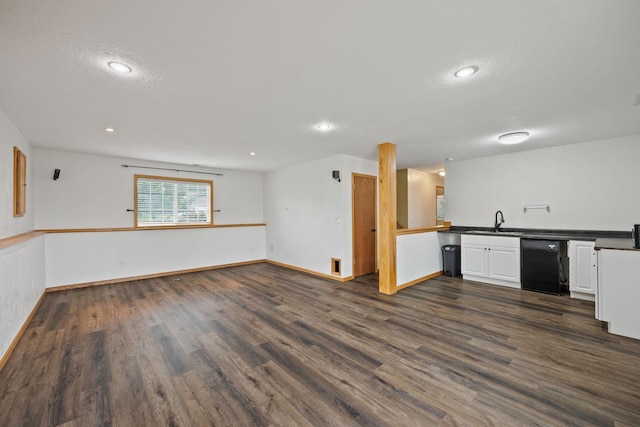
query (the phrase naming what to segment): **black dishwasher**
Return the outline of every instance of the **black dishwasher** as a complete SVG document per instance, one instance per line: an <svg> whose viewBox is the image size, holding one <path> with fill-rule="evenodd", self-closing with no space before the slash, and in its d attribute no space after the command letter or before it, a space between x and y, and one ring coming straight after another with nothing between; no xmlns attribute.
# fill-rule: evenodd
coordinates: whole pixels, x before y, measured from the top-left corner
<svg viewBox="0 0 640 427"><path fill-rule="evenodd" d="M562 257L566 255L566 241L558 240L547 240L531 239L521 238L521 285L522 289L558 295L561 295L561 279Z"/></svg>

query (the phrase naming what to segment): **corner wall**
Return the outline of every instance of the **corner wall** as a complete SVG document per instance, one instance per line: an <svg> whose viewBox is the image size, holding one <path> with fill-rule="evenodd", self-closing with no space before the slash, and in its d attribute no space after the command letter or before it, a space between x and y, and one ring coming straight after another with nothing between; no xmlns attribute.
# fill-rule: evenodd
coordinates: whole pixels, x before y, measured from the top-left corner
<svg viewBox="0 0 640 427"><path fill-rule="evenodd" d="M506 221L503 227L611 230L630 231L633 224L640 223L640 204L638 172L640 161L640 134L628 136L456 162L447 163L445 182L445 217L456 226L493 226L495 211L502 210ZM549 204L550 212L543 210L531 210L525 213L522 207L526 204Z"/></svg>
<svg viewBox="0 0 640 427"><path fill-rule="evenodd" d="M34 198L33 183L34 159L32 147L24 138L20 132L10 121L4 113L0 110L0 230L0 239L31 231L34 227ZM27 171L26 214L22 217L13 217L13 192L14 178L13 149L15 145L26 155Z"/></svg>
<svg viewBox="0 0 640 427"><path fill-rule="evenodd" d="M408 169L408 228L412 228L431 227L436 225L436 185L443 186L445 181L441 176L412 169ZM445 198L446 196L446 188L445 190Z"/></svg>
<svg viewBox="0 0 640 427"><path fill-rule="evenodd" d="M263 175L259 173L211 169L129 159L40 149L35 149L36 165L35 181L36 187L36 228L41 229L94 229L125 228L131 231L98 231L51 233L46 235L46 286L51 287L71 285L261 260L265 259L265 227L248 225L239 227L150 230L133 230L134 213L126 210L134 208L134 174L214 180L214 208L222 211L214 213L214 225L263 224ZM123 164L224 173L219 176L165 170L122 168ZM51 178L56 168L61 170L59 179L55 181Z"/></svg>
<svg viewBox="0 0 640 427"><path fill-rule="evenodd" d="M356 173L377 176L378 166L377 162L344 155L339 155L271 172L266 174L264 186L267 256L270 260L327 275L331 274L330 258L338 258L342 260L342 273L340 277L350 277L353 271L352 242L351 174ZM341 183L332 178L332 170L340 170Z"/></svg>
<svg viewBox="0 0 640 427"><path fill-rule="evenodd" d="M214 224L263 223L262 173L205 168L114 157L84 154L42 149L34 150L36 168L35 173L35 229L106 228L133 227L134 213L126 210L134 208L134 174L201 179L211 179L214 183L214 209L222 211L214 213ZM222 173L223 176L149 169L123 168L122 164ZM59 179L54 181L52 177L55 169L61 169Z"/></svg>
<svg viewBox="0 0 640 427"><path fill-rule="evenodd" d="M44 237L40 236L29 240L0 249L0 360L4 356L16 335L26 320L45 289L44 268ZM2 111L0 111L0 239L26 233L33 230L34 207L33 200L33 176L34 164L33 151L30 145ZM26 216L13 218L13 149L16 145L27 157L27 173Z"/></svg>
<svg viewBox="0 0 640 427"><path fill-rule="evenodd" d="M444 186L444 180L441 176L413 169L403 169L397 171L397 188L398 186L397 199L398 221L404 228L416 228L431 227L437 225L436 214L436 186Z"/></svg>

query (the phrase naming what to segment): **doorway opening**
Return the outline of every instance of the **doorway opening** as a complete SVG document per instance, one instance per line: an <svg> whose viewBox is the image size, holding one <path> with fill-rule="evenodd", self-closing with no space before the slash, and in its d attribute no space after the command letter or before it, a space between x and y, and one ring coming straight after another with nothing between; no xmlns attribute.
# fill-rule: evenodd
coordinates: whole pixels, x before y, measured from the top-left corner
<svg viewBox="0 0 640 427"><path fill-rule="evenodd" d="M436 186L436 225L439 226L444 225L444 205L445 201L444 196L444 186Z"/></svg>

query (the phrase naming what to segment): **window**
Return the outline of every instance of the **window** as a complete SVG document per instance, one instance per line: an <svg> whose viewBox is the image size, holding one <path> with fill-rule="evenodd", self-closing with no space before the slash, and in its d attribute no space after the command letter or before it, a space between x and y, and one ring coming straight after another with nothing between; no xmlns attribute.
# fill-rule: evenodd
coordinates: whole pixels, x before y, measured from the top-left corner
<svg viewBox="0 0 640 427"><path fill-rule="evenodd" d="M213 181L160 177L153 176L135 175L135 227L207 226L213 224L212 207Z"/></svg>
<svg viewBox="0 0 640 427"><path fill-rule="evenodd" d="M14 217L23 217L26 213L26 156L18 148L14 146Z"/></svg>

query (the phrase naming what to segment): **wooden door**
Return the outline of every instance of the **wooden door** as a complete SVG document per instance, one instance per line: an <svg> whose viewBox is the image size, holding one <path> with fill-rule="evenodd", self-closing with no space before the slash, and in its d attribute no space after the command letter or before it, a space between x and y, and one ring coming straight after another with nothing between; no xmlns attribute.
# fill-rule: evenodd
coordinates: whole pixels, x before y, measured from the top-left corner
<svg viewBox="0 0 640 427"><path fill-rule="evenodd" d="M353 184L352 191L353 239L353 251L354 261L353 276L357 277L375 272L376 264L376 177L372 176L353 174L352 179Z"/></svg>

